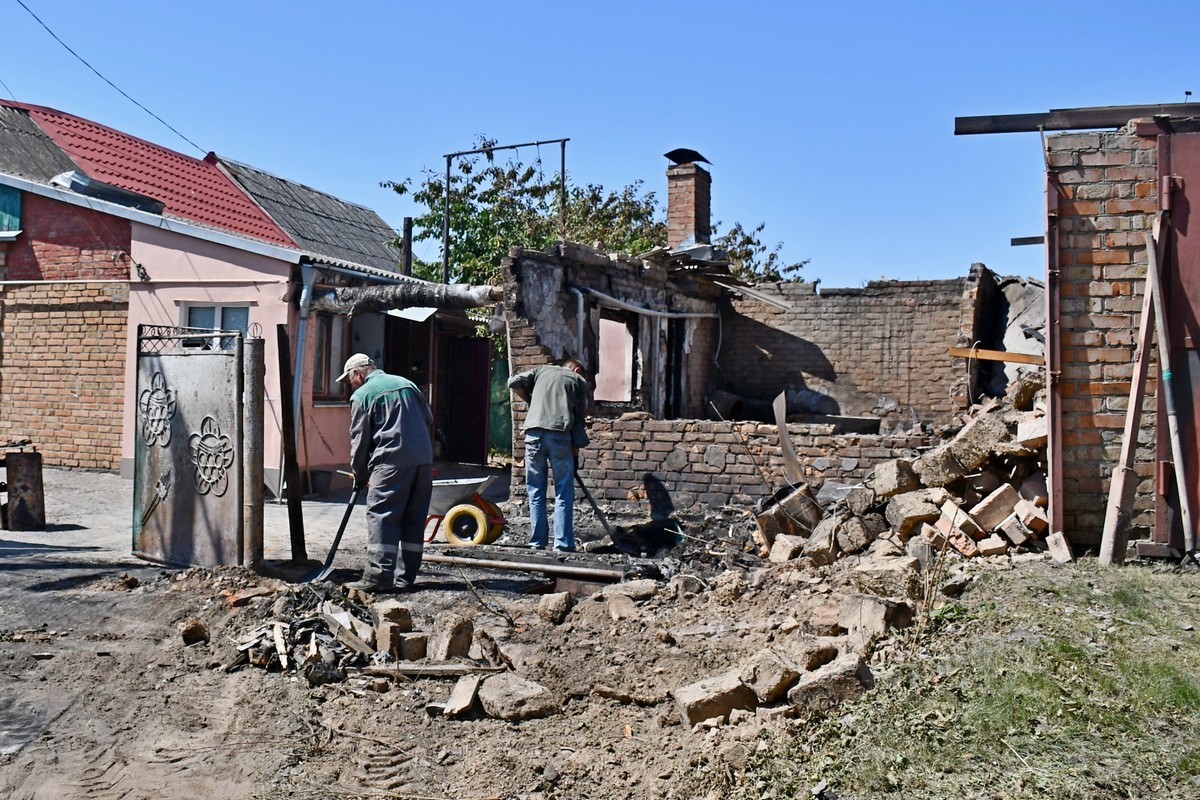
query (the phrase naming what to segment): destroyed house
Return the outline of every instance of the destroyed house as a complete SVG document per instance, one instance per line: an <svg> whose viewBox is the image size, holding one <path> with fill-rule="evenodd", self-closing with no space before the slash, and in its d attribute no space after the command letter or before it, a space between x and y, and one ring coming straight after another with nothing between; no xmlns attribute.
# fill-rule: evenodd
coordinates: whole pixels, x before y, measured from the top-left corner
<svg viewBox="0 0 1200 800"><path fill-rule="evenodd" d="M589 434L593 443L580 454L581 475L602 505L640 517L700 517L729 508L745 510L802 480L814 489L833 491L862 482L878 462L915 457L939 443L938 432L961 422L960 414L989 394L1003 394L1015 371L1006 376L1008 366L950 354L953 348L1019 349L1040 355L1041 342L1020 332L1040 327L1042 285L1035 281L1001 279L977 264L965 278L941 281L876 281L863 288L818 291L814 283L789 282L749 286L734 278L709 241L709 172L689 162L668 168L668 247L640 257L602 252L576 243L561 243L543 252L514 249L505 263L505 316L512 373L573 357L583 361L594 387ZM788 477L774 410L777 398L802 476ZM513 402L513 451L518 468L522 462L524 403ZM514 469L514 495L524 495L523 472Z"/></svg>

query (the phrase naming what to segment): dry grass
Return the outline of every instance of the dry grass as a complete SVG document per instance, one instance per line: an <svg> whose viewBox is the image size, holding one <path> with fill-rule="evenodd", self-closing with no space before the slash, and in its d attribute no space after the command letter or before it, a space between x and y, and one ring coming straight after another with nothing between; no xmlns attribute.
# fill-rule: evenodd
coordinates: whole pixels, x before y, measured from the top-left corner
<svg viewBox="0 0 1200 800"><path fill-rule="evenodd" d="M741 774L708 775L708 787L729 798L810 798L821 781L840 800L897 797L912 800L1042 798L1105 800L1112 798L1200 798L1200 575L1195 570L1136 565L1106 570L1087 560L1061 568L1046 560L983 573L961 598L950 604L922 609L923 623L905 634L904 661L877 669L877 687L861 699L838 710L836 717L811 720L769 741Z"/></svg>

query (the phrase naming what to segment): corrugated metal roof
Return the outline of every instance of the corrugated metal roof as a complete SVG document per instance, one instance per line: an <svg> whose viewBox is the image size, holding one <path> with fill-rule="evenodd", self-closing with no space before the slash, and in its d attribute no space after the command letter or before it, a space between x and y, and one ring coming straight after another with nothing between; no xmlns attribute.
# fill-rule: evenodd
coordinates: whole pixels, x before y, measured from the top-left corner
<svg viewBox="0 0 1200 800"><path fill-rule="evenodd" d="M385 244L397 235L374 211L301 184L223 157L216 157L217 162L227 170L238 184L249 193L302 248L316 254L392 272L398 263L399 254Z"/></svg>
<svg viewBox="0 0 1200 800"><path fill-rule="evenodd" d="M35 124L24 110L0 105L0 172L25 178L40 183L48 183L54 176L77 168L76 164L62 151L44 131Z"/></svg>
<svg viewBox="0 0 1200 800"><path fill-rule="evenodd" d="M94 122L49 108L0 99L0 105L23 110L89 177L162 201L164 205L164 214L285 246L296 246L295 241L211 160L196 159Z"/></svg>

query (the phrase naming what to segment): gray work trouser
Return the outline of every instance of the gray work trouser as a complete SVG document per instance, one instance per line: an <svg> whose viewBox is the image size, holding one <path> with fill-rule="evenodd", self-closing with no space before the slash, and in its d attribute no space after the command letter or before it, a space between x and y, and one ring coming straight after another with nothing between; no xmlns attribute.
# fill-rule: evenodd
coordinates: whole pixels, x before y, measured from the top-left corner
<svg viewBox="0 0 1200 800"><path fill-rule="evenodd" d="M367 566L361 579L385 586L393 585L397 571L397 557L399 553L402 568L400 576L405 583L415 582L422 560L424 531L432 492L432 465L427 464L413 467L394 468L387 465L376 466L371 472L367 497Z"/></svg>

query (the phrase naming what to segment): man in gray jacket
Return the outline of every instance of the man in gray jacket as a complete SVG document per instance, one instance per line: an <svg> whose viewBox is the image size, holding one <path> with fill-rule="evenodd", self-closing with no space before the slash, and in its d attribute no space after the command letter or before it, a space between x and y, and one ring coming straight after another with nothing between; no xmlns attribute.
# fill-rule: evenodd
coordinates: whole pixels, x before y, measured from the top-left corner
<svg viewBox="0 0 1200 800"><path fill-rule="evenodd" d="M356 486L367 485L367 565L360 580L347 586L364 591L383 592L412 590L422 561L424 531L432 490L433 449L430 434L433 412L417 386L405 378L384 373L365 353L350 356L339 380L351 384L351 465ZM396 574L398 555L402 567L400 576Z"/></svg>
<svg viewBox="0 0 1200 800"><path fill-rule="evenodd" d="M532 530L529 547L545 549L549 540L546 500L548 469L553 472L555 492L554 517L554 550L565 552L574 551L573 510L576 461L579 450L589 442L585 427L588 387L582 363L570 359L563 366L549 365L539 366L510 378L508 386L518 398L529 403L524 436L527 486Z"/></svg>

